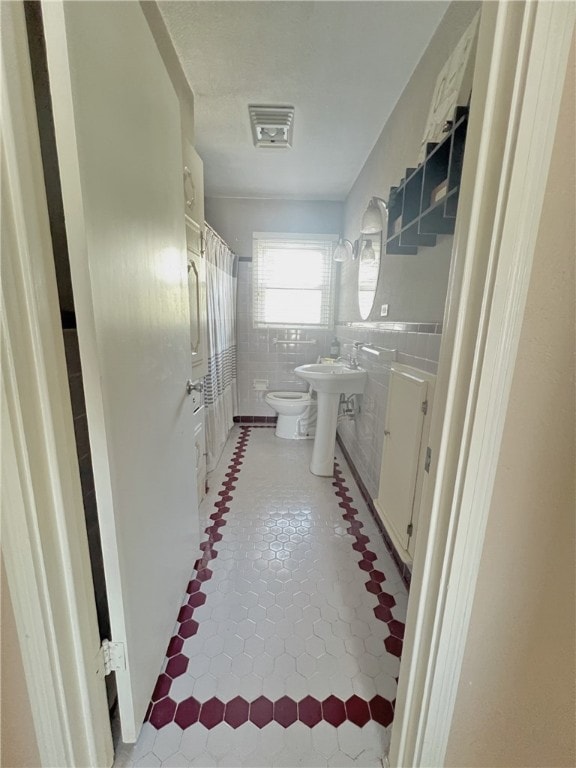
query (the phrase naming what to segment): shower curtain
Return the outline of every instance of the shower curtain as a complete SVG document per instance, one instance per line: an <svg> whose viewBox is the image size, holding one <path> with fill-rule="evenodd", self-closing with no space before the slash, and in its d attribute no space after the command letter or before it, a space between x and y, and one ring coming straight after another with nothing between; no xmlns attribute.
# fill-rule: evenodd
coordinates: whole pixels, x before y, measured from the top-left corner
<svg viewBox="0 0 576 768"><path fill-rule="evenodd" d="M237 410L236 363L236 257L223 240L206 223L205 228L205 249L208 324L208 373L205 378L204 395L206 426L207 470L211 471L215 468L225 444Z"/></svg>

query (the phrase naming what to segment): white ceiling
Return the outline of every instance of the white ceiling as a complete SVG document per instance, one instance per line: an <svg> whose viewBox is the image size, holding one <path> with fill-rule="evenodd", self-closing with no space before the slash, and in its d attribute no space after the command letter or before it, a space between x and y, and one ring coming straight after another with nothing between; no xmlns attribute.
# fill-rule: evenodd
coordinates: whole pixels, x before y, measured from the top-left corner
<svg viewBox="0 0 576 768"><path fill-rule="evenodd" d="M195 97L195 123L196 145L205 165L205 191L208 196L254 197L341 200L346 197L398 99L447 8L450 3L413 0L363 2L359 1L210 0L176 2L170 0L158 4ZM295 108L293 148L289 149L257 149L253 146L247 104L292 104Z"/></svg>

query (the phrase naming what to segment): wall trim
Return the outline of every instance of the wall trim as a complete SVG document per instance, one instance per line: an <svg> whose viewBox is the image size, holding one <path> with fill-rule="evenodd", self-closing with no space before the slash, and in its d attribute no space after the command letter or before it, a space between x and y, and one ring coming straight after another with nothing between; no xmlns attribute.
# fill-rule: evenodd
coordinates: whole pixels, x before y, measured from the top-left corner
<svg viewBox="0 0 576 768"><path fill-rule="evenodd" d="M443 323L439 323L415 321L390 321L386 322L335 322L335 330L341 329L347 329L407 332L437 334L442 334L443 328Z"/></svg>
<svg viewBox="0 0 576 768"><path fill-rule="evenodd" d="M277 416L252 416L246 415L244 416L234 416L233 420L235 424L249 425L252 424L264 424L272 426L277 423Z"/></svg>
<svg viewBox="0 0 576 768"><path fill-rule="evenodd" d="M381 535L387 550L391 556L402 579L408 591L410 590L411 578L411 572L409 566L402 560L377 511L372 498L366 487L358 470L339 433L337 433L336 438L337 443L350 469L350 471L356 483L372 517L376 524Z"/></svg>

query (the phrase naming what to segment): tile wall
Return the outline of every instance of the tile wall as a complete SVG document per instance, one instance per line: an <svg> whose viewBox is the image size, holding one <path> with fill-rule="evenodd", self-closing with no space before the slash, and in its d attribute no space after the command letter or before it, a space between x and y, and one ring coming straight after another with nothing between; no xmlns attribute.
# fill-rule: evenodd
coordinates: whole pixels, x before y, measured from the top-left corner
<svg viewBox="0 0 576 768"><path fill-rule="evenodd" d="M360 351L358 358L360 365L368 371L368 379L360 404L360 413L352 420L342 421L338 428L339 434L372 499L377 497L382 456L390 371L390 362L379 362L372 354ZM336 334L341 344L341 354L349 355L353 340L397 350L397 361L436 375L439 356L442 326L434 323L392 323L353 323L337 326Z"/></svg>
<svg viewBox="0 0 576 768"><path fill-rule="evenodd" d="M259 329L253 327L252 302L252 262L247 260L240 260L238 271L237 298L237 369L238 413L239 417L252 416L274 416L275 412L266 403L264 399L266 392L255 390L253 385L254 379L264 379L268 381L268 391L305 391L307 387L306 383L294 374L294 368L302 364L316 362L319 355L328 355L330 342L334 337L334 331L318 331L310 329L299 330L286 328ZM279 341L292 343L274 343L275 338ZM312 341L316 343L303 343Z"/></svg>

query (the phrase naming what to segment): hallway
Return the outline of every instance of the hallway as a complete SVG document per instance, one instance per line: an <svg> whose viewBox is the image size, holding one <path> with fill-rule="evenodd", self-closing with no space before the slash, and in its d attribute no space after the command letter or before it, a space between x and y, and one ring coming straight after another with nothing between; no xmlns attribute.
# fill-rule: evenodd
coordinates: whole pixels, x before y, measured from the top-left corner
<svg viewBox="0 0 576 768"><path fill-rule="evenodd" d="M115 766L378 766L389 741L407 603L406 589L338 448L335 478L317 478L308 471L312 441L280 441L269 427L234 427L210 483L210 491L201 506L202 557L197 561L138 744L119 749Z"/></svg>

